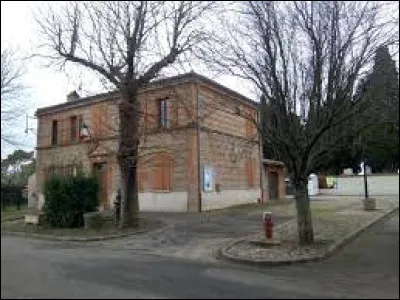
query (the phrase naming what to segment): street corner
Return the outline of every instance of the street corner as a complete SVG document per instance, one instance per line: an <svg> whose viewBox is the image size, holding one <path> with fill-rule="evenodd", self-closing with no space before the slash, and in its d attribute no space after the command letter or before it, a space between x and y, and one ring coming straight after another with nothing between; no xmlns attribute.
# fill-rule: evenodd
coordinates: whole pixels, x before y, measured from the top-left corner
<svg viewBox="0 0 400 300"><path fill-rule="evenodd" d="M307 245L299 245L297 235L297 225L295 220L290 221L283 224L275 229L273 242L269 242L265 237L259 234L240 239L234 240L220 248L219 253L220 258L233 262L251 265L266 266L274 266L285 265L323 260L333 255L348 243L352 241L363 232L378 222L385 220L391 220L391 224L398 223L398 207L389 207L373 212L364 212L357 210L358 214L354 214L352 218L348 218L348 215L343 215L339 211L329 216L325 216L322 218L314 217L314 243Z"/></svg>

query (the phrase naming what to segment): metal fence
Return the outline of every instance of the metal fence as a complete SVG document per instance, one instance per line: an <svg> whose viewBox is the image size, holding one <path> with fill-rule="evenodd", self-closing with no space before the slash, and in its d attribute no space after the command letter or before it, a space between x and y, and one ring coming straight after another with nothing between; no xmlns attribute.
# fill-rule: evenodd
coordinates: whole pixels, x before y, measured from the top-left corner
<svg viewBox="0 0 400 300"><path fill-rule="evenodd" d="M1 206L3 210L7 208L7 207L16 206L17 208L21 206L27 205L28 201L28 200L25 194L25 187L5 186L1 186Z"/></svg>

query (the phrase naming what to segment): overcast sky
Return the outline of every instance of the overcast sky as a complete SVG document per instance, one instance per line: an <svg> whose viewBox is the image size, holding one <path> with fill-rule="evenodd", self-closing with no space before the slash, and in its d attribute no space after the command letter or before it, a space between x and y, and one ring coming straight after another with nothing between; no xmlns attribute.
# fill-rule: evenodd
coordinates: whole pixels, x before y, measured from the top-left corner
<svg viewBox="0 0 400 300"><path fill-rule="evenodd" d="M51 68L47 68L37 61L30 60L25 63L26 72L23 78L23 84L28 88L22 100L29 102L28 116L33 117L35 110L38 108L61 103L65 101L67 93L73 90L77 90L80 83L84 83L82 87L85 92L91 94L96 93L101 87L95 78L85 77L82 81L79 75L73 76L64 73ZM1 1L1 37L2 47L9 46L18 50L20 55L30 55L34 51L33 46L37 41L37 37L36 26L33 17L33 12L44 2L20 1ZM20 144L19 148L30 151L35 147L36 139L35 135L36 131L25 134L25 116L13 129L13 133ZM214 80L230 88L251 98L255 97L251 87L246 82L237 79L231 76L221 76L217 77L213 77ZM9 146L4 147L2 142L2 158L17 148ZM36 120L29 118L29 127L36 128ZM210 77L210 74L203 73L203 75Z"/></svg>
<svg viewBox="0 0 400 300"><path fill-rule="evenodd" d="M83 95L93 94L101 92L101 86L96 78L91 76L80 76L81 73L77 73L75 69L70 69L68 74L51 68L44 67L41 63L36 60L30 60L25 62L26 73L23 79L23 83L27 88L24 96L21 100L29 104L29 108L27 112L30 117L28 127L32 128L36 128L36 120L32 118L36 109L65 102L66 94L74 90L78 90L79 85L83 90ZM31 54L35 51L34 46L38 41L37 28L33 18L33 12L39 7L43 7L46 2L20 1L1 1L1 37L2 47L7 46L17 49L22 56ZM213 77L206 72L202 74L215 80L221 84L253 99L257 98L252 88L251 83L226 75L217 77ZM12 129L8 132L14 134L16 139L20 144L19 148L30 151L35 147L36 139L36 130L25 135L25 117L22 117ZM2 141L2 158L17 148L16 147L4 146ZM395 58L398 67L398 52ZM386 13L390 15L392 11Z"/></svg>

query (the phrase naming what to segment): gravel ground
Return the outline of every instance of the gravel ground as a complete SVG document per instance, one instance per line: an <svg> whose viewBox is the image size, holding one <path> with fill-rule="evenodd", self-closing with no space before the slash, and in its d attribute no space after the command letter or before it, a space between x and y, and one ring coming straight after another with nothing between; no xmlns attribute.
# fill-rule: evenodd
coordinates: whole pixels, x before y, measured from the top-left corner
<svg viewBox="0 0 400 300"><path fill-rule="evenodd" d="M341 202L344 205L338 205L335 207L333 203L318 203L319 209L316 209L316 204L312 203L314 210L313 221L315 242L313 245L301 246L298 243L297 226L295 220L288 222L277 228L274 232L274 238L281 241L280 245L266 247L255 245L249 241L260 240L264 238L259 234L253 235L234 244L224 249L225 253L236 258L257 261L265 261L278 262L291 260L306 259L325 254L329 247L357 229L366 225L373 219L399 206L399 199L389 197L377 199L377 210L373 211L363 211L361 201L350 200Z"/></svg>

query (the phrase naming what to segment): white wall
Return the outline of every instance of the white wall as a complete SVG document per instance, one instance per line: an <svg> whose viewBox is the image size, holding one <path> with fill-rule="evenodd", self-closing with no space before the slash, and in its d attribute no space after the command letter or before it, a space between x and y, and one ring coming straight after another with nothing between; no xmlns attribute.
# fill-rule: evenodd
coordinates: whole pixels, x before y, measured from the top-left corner
<svg viewBox="0 0 400 300"><path fill-rule="evenodd" d="M139 207L140 211L153 211L176 212L187 212L187 202L188 192L171 192L169 193L139 193ZM217 209L239 204L252 203L256 203L257 199L261 197L261 189L254 189L250 190L224 190L219 193L213 192L202 193L202 211L208 210ZM39 193L39 209L41 209L44 203L44 199L43 194Z"/></svg>
<svg viewBox="0 0 400 300"><path fill-rule="evenodd" d="M139 193L139 207L140 211L155 211L178 212L186 212L188 208L187 205L188 192L180 192L158 193L152 193Z"/></svg>
<svg viewBox="0 0 400 300"><path fill-rule="evenodd" d="M38 198L37 209L41 211L43 208L43 207L45 200L43 193L38 193Z"/></svg>
<svg viewBox="0 0 400 300"><path fill-rule="evenodd" d="M38 195L36 187L36 173L33 174L28 177L28 207L32 208L33 207L37 208L36 207L38 204Z"/></svg>
<svg viewBox="0 0 400 300"><path fill-rule="evenodd" d="M217 209L239 204L252 203L256 203L258 198L261 198L261 189L252 189L250 190L224 190L219 193L215 192L202 192L202 210L204 211L206 210Z"/></svg>
<svg viewBox="0 0 400 300"><path fill-rule="evenodd" d="M399 195L399 175L394 174L392 175L368 175L367 179L368 183L369 196ZM336 189L320 189L320 194L338 195L349 196L364 196L364 180L363 176L351 176L347 177L337 177L337 182L338 184Z"/></svg>

